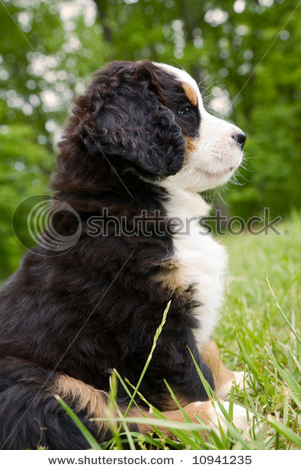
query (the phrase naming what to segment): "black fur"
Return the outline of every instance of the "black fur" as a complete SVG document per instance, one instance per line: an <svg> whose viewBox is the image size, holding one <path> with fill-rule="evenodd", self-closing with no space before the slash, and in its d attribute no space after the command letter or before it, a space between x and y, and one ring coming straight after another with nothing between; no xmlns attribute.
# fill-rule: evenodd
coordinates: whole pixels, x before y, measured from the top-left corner
<svg viewBox="0 0 301 470"><path fill-rule="evenodd" d="M214 387L212 373L199 354L191 331L198 326L192 312L194 307L193 286L178 292L157 280L160 273L164 276L173 253L172 235L168 232L147 236L115 236L113 230L105 237L87 236L88 217L100 215L105 208L113 217L125 216L130 227L143 210L149 214L158 213L166 220L163 203L169 195L150 180L174 174L182 167L185 151L185 134L192 133L175 110L187 103L187 98L175 78L164 73L149 62L137 63L114 62L98 73L86 95L78 98L59 147L60 153L52 183L59 199L67 202L81 216L82 232L78 243L70 250L56 256L41 246L25 256L19 269L2 289L0 308L0 447L9 449L36 448L39 444L54 449L75 449L88 447L86 442L48 390L54 390L58 374L63 373L107 392L112 367L136 385L149 353L154 336L168 301L172 299L171 307L152 360L140 388L141 393L156 407L164 409L171 400L163 380L167 381L177 395L187 403L208 398L191 357L191 351L208 382ZM75 222L67 211L54 220L55 229L62 234L68 234ZM101 441L110 437L107 428L100 437L83 410L80 417L93 434ZM126 402L124 388L118 387L119 400ZM195 132L200 122L195 111Z"/></svg>
<svg viewBox="0 0 301 470"><path fill-rule="evenodd" d="M1 449L34 449L41 447L52 449L69 449L71 444L72 449L82 449L87 447L87 442L85 438L65 412L57 400L47 393L47 387L51 387L55 380L56 374L31 362L9 357L0 360L1 377L0 381L1 411ZM87 417L84 410L78 415L84 425L90 428L91 432L96 434L95 425ZM103 438L107 440L110 436L108 432Z"/></svg>

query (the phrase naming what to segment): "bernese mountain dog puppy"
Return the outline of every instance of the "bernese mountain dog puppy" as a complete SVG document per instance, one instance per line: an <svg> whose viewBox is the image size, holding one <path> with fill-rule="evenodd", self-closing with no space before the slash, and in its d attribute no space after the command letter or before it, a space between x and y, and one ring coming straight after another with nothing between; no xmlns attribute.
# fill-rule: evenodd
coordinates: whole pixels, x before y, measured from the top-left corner
<svg viewBox="0 0 301 470"><path fill-rule="evenodd" d="M5 449L34 449L41 446L51 449L84 449L90 446L54 396L59 395L74 410L100 444L111 437L107 421L90 419L107 417L110 381L113 369L136 385L151 349L154 337L167 304L171 301L166 321L139 390L146 400L172 420L185 420L165 385L166 380L189 417L195 421L198 414L205 423L216 423L218 418L198 373L193 357L206 380L220 398L225 398L233 381L241 377L222 366L212 336L223 300L223 281L227 259L225 251L199 224L199 218L208 214L209 207L198 193L227 182L240 163L246 136L238 127L212 116L205 110L197 84L188 73L171 66L148 61L130 62L116 61L97 72L86 94L77 98L59 146L60 151L51 184L56 193L51 202L58 215L51 220L56 233L67 237L77 230L80 219L81 233L74 245L56 254L45 242L27 253L19 269L2 287L0 309L0 448ZM244 428L247 423L245 409L235 404L233 423ZM129 403L128 393L119 385L117 399L121 412L125 411ZM129 417L153 416L140 402L141 408L131 407ZM91 236L91 228L99 216L105 224L96 236ZM128 424L131 430L146 433L153 429L148 425ZM49 227L43 233L41 241L48 239ZM123 230L116 231L116 221L123 224Z"/></svg>

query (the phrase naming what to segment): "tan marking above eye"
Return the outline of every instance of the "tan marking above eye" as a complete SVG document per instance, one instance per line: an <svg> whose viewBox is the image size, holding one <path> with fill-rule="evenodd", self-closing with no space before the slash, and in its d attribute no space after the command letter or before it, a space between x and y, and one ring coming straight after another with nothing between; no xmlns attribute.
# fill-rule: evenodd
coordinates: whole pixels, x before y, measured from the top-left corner
<svg viewBox="0 0 301 470"><path fill-rule="evenodd" d="M192 86L186 83L184 83L183 82L182 87L187 97L194 107L195 106L196 106L198 102L197 94L196 93Z"/></svg>

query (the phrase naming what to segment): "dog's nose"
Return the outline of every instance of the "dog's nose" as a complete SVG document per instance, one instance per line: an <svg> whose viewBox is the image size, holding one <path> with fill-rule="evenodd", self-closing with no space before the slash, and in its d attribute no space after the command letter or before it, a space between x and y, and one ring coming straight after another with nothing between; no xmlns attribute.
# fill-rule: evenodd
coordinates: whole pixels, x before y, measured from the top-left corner
<svg viewBox="0 0 301 470"><path fill-rule="evenodd" d="M240 132L241 133L236 133L232 135L232 137L238 144L241 148L242 150L246 141L247 137L244 133Z"/></svg>

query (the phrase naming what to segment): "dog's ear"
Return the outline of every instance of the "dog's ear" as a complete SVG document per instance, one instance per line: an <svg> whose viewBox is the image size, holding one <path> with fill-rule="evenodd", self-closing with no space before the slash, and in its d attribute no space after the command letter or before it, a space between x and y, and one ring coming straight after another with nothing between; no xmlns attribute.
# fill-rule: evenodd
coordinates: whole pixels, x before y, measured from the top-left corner
<svg viewBox="0 0 301 470"><path fill-rule="evenodd" d="M177 173L182 167L184 160L186 145L181 129L175 121L175 114L165 106L160 98L160 85L156 80L151 68L152 63L144 64L121 62L113 62L102 71L98 72L86 96L86 114L82 116L83 125L81 138L89 153L93 155L117 156L131 162L136 166L153 175L168 176Z"/></svg>

